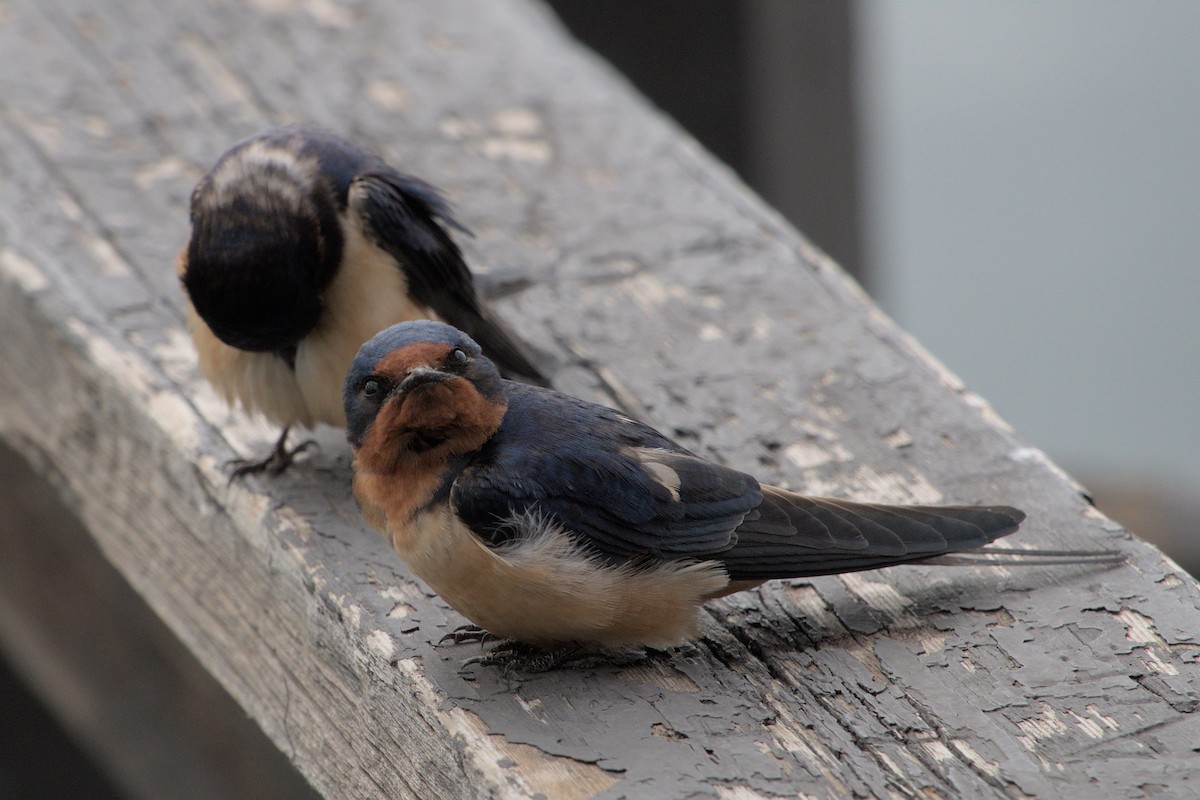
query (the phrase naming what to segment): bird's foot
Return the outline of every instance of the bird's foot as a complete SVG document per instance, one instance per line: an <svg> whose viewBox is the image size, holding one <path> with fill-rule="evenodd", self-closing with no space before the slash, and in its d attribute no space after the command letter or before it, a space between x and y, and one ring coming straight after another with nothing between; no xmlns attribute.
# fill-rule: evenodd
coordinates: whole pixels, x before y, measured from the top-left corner
<svg viewBox="0 0 1200 800"><path fill-rule="evenodd" d="M285 427L271 452L265 458L257 460L245 459L235 459L229 462L227 466L231 467L230 483L246 475L265 473L274 476L281 474L290 466L298 455L311 447L316 446L316 441L311 439L303 441L290 450L286 445L286 439L291 427Z"/></svg>
<svg viewBox="0 0 1200 800"><path fill-rule="evenodd" d="M437 642L439 646L445 643L450 642L456 645L464 643L477 642L482 645L499 638L481 627L471 624L465 624L442 636Z"/></svg>
<svg viewBox="0 0 1200 800"><path fill-rule="evenodd" d="M599 667L624 666L647 659L647 652L640 649L636 651L630 650L597 651L586 648L580 643L572 642L551 650L547 650L515 640L502 640L486 653L464 660L462 669L473 665L496 666L506 677L521 673L534 674L560 669L585 669Z"/></svg>
<svg viewBox="0 0 1200 800"><path fill-rule="evenodd" d="M561 667L572 656L580 652L581 646L574 642L553 650L547 650L515 640L502 640L486 653L466 659L462 665L462 669L474 665L498 667L504 675L510 676L516 673L541 673Z"/></svg>

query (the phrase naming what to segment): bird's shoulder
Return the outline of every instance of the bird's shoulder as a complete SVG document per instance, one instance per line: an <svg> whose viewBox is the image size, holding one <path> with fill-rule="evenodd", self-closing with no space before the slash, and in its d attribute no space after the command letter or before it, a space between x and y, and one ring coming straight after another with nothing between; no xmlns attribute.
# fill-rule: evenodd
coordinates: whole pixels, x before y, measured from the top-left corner
<svg viewBox="0 0 1200 800"><path fill-rule="evenodd" d="M504 521L533 511L589 544L603 555L618 559L641 556L672 557L707 554L730 546L735 528L762 499L757 481L750 475L700 458L657 430L618 411L540 387L508 383L508 410L498 431L466 464L454 480L450 496L460 516L487 541L499 544L520 534Z"/></svg>

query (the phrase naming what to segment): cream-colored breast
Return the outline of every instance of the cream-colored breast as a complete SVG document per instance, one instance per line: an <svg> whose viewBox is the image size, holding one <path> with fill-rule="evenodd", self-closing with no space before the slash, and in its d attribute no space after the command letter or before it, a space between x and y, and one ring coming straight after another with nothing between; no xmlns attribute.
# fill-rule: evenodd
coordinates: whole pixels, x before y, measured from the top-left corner
<svg viewBox="0 0 1200 800"><path fill-rule="evenodd" d="M368 240L357 220L347 212L342 215L344 246L341 268L323 296L324 310L317 326L298 346L295 370L303 401L313 419L345 428L342 389L346 374L360 346L380 331L398 322L416 319L437 318L431 310L410 300L403 274L393 258Z"/></svg>
<svg viewBox="0 0 1200 800"><path fill-rule="evenodd" d="M592 559L559 530L532 513L515 522L524 534L516 544L492 550L482 543L456 518L447 504L420 514L401 529L390 531L396 549L416 573L467 619L496 635L546 647L573 641L609 646L636 645L668 646L694 636L698 629L697 610L706 597L720 593L730 582L722 568L712 563L670 562L647 568L609 567Z"/></svg>
<svg viewBox="0 0 1200 800"><path fill-rule="evenodd" d="M355 219L344 213L341 223L345 238L342 264L323 296L324 309L318 324L297 347L294 369L273 353L249 352L233 348L220 341L189 305L189 322L202 372L228 401L283 425L296 424L311 428L319 422L345 428L342 392L344 378L360 346L381 330L399 321L436 317L429 309L409 301L403 274L393 258L369 242Z"/></svg>
<svg viewBox="0 0 1200 800"><path fill-rule="evenodd" d="M241 405L248 413L259 414L281 425L300 424L310 428L314 426L314 420L305 403L294 372L282 359L272 353L250 352L231 347L220 341L189 304L188 309L188 321L202 374L231 405Z"/></svg>

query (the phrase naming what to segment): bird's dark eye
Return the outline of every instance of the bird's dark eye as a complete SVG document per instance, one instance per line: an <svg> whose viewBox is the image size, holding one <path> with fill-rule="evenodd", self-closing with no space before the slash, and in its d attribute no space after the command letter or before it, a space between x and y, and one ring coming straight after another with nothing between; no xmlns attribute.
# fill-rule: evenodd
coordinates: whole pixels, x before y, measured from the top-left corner
<svg viewBox="0 0 1200 800"><path fill-rule="evenodd" d="M468 363L470 359L467 353L462 348L454 348L449 355L448 360L449 364L458 367L463 367Z"/></svg>
<svg viewBox="0 0 1200 800"><path fill-rule="evenodd" d="M376 378L369 378L363 382L362 391L363 395L368 398L373 398L382 393L383 386L381 381Z"/></svg>

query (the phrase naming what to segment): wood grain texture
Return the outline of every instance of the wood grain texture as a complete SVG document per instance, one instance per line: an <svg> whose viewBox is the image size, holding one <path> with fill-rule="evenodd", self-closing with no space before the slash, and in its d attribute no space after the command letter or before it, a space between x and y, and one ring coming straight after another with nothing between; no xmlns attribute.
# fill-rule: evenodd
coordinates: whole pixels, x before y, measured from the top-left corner
<svg viewBox="0 0 1200 800"><path fill-rule="evenodd" d="M572 44L541 8L521 0L262 0L244 5L138 1L2 0L0 7L0 417L5 441L51 471L106 558L324 797L1115 797L1186 796L1200 791L1200 587L1172 562L1094 511L1076 486L872 306L840 271L687 138L635 97L610 69ZM489 668L458 669L473 649L432 644L462 621L409 574L351 503L349 450L337 432L322 432L320 452L283 478L226 486L224 461L267 449L275 431L228 409L197 376L174 267L192 184L230 143L269 124L304 118L375 146L397 166L443 186L477 237L463 244L478 269L526 269L535 286L498 303L502 316L555 362L557 388L626 407L705 455L798 490L886 501L1013 503L1031 513L1016 545L1126 549L1132 560L1125 568L916 568L773 584L711 603L703 641L641 664L509 679Z"/></svg>

